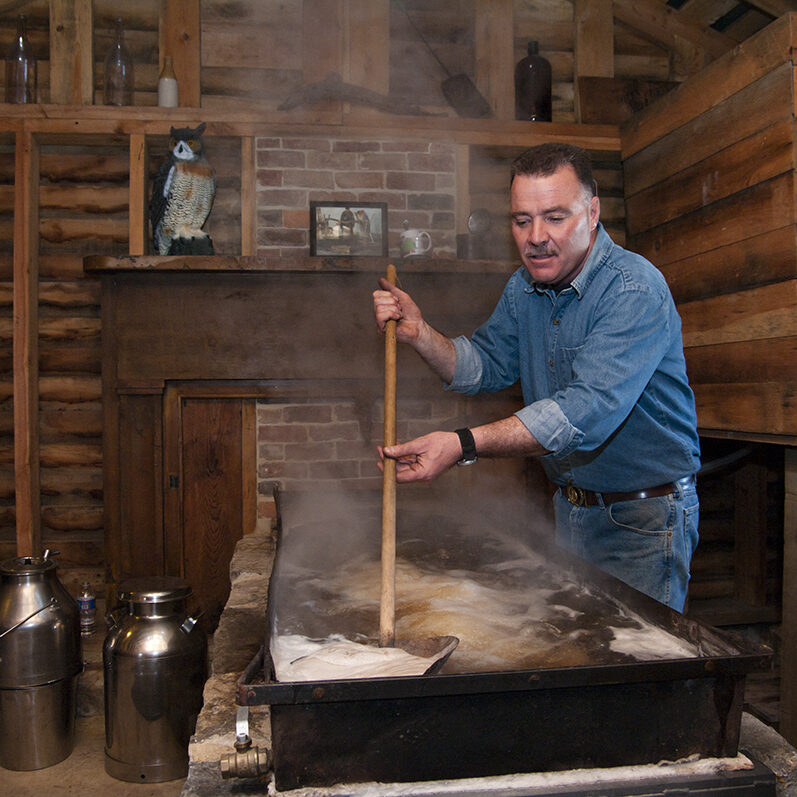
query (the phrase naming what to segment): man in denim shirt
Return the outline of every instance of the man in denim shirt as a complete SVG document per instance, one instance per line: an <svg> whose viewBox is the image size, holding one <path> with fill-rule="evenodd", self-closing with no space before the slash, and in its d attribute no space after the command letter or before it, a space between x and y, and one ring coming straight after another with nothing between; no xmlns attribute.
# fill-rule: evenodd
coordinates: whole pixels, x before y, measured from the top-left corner
<svg viewBox="0 0 797 797"><path fill-rule="evenodd" d="M470 337L448 338L428 325L409 295L382 280L374 296L374 311L380 330L390 318L397 321L396 338L413 346L450 389L470 395L499 390L520 380L526 405L511 417L470 429L434 433L385 449L383 455L396 459L398 482L431 480L456 463L471 463L478 457L538 456L548 477L559 487L554 497L557 543L680 612L685 603L691 557L697 544L698 502L694 475L700 464L694 397L687 381L679 316L663 275L645 259L614 244L599 222L600 205L587 152L568 144L543 144L522 154L512 166L511 227L523 264L508 281L493 315Z"/></svg>

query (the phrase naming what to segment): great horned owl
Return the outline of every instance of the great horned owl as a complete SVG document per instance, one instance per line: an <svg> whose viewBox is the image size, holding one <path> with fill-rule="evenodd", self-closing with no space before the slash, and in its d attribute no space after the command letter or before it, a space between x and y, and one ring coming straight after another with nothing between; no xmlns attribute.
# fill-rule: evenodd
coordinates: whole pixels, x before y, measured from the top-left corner
<svg viewBox="0 0 797 797"><path fill-rule="evenodd" d="M150 211L154 246L159 255L192 254L214 254L213 246L209 235L201 229L209 215L215 195L216 183L215 172L205 157L202 137L205 127L204 122L195 128L170 128L170 157L161 165L153 181Z"/></svg>

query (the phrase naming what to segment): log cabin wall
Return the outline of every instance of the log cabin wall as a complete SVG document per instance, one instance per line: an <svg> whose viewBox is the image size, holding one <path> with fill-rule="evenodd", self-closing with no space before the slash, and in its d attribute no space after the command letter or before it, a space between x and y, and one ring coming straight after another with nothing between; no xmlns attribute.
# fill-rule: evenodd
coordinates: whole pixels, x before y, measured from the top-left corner
<svg viewBox="0 0 797 797"><path fill-rule="evenodd" d="M486 206L500 230L508 205L506 183L509 160L527 146L547 140L571 140L590 149L597 164L604 223L620 244L626 239L618 125L651 99L689 77L773 20L771 12L750 7L718 31L706 3L676 11L660 0L543 0L406 0L403 4L379 0L245 0L241 2L154 0L125 4L118 0L30 1L0 13L0 47L13 39L16 12L28 14L30 38L39 61L39 106L4 106L0 135L0 261L4 334L0 338L4 364L0 472L0 555L26 552L31 540L61 551L61 574L72 589L84 578L100 584L105 574L100 300L98 282L83 275L84 255L145 255L149 248L145 212L148 179L164 156L169 126L208 121L207 146L220 183L208 227L219 254L277 257L306 253L309 200L347 191L361 199L373 191L389 204L392 254L402 220L410 216L433 231L442 255L453 256L455 234L465 232L469 210ZM553 124L514 122L511 70L533 38L553 66ZM288 111L278 107L329 73L400 103L419 104L429 116L398 115L354 102L300 103ZM136 71L135 108L100 109L102 64L121 15ZM468 73L492 106L494 119L459 119L440 91L445 75L430 47L453 73ZM166 53L174 56L183 107L173 110L155 108L158 68ZM354 140L353 165L328 170L326 185L296 185L310 172L322 172L321 157ZM727 550L703 566L715 595L730 581ZM376 166L373 159L398 141L409 142L402 167ZM495 235L494 258L510 260L515 256L508 233ZM445 168L411 168L410 159L417 154L449 160ZM718 528L729 510L727 490L715 504ZM275 190L296 192L291 201L276 201ZM344 173L367 184L352 186L339 179ZM442 207L421 207L433 195Z"/></svg>

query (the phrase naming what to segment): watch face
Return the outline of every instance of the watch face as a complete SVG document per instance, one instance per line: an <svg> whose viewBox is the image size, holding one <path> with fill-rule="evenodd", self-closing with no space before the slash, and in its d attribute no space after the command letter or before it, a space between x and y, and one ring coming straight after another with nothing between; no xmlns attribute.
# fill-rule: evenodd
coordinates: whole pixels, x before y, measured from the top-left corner
<svg viewBox="0 0 797 797"><path fill-rule="evenodd" d="M482 234L487 232L491 226L491 216L489 210L482 208L477 208L470 213L467 224L469 232L473 234Z"/></svg>

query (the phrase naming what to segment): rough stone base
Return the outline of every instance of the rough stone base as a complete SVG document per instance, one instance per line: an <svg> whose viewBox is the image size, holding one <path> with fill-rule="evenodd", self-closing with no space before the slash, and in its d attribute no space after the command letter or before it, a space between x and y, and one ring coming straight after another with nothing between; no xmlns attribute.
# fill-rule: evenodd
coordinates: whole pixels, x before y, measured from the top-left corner
<svg viewBox="0 0 797 797"><path fill-rule="evenodd" d="M181 797L209 797L227 794L266 794L269 779L237 780L223 781L219 763L222 756L234 752L236 709L236 683L251 660L265 642L267 594L275 554L275 540L269 531L259 531L240 539L230 565L231 591L213 639L210 677L205 685L203 696L204 703L189 745L189 772ZM271 747L271 736L268 706L254 706L249 708L249 732L255 746Z"/></svg>

